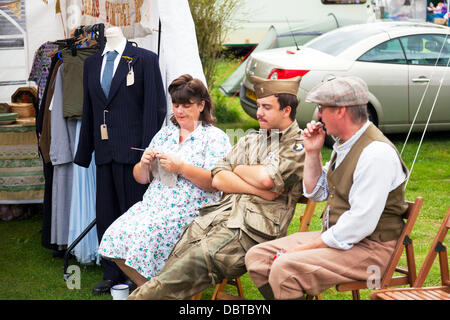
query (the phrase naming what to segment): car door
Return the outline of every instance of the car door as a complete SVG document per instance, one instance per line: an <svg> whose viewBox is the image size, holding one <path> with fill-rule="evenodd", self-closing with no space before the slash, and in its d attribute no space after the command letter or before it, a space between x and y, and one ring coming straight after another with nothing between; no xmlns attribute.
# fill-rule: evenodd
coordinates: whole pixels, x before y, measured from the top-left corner
<svg viewBox="0 0 450 320"><path fill-rule="evenodd" d="M440 34L423 34L419 35L413 35L399 38L404 48L409 68L409 118L411 124L417 112L416 125L425 124L429 116L437 94L439 93L433 112L430 119L431 128L450 122L450 71L446 72L450 55L450 38Z"/></svg>
<svg viewBox="0 0 450 320"><path fill-rule="evenodd" d="M384 130L386 126L403 124L407 126L408 120L408 68L402 47L398 39L394 39L383 42L377 45L360 56L352 67L351 74L358 76L365 80L368 85L370 93L374 96L371 102L377 113L379 127Z"/></svg>

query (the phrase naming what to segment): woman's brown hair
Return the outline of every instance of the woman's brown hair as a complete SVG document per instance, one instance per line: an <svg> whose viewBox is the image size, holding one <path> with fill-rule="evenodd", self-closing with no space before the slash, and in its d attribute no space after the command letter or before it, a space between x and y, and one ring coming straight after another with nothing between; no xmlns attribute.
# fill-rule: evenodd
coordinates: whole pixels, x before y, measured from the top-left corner
<svg viewBox="0 0 450 320"><path fill-rule="evenodd" d="M190 74L185 74L172 81L168 88L173 104L188 104L195 103L199 104L203 101L206 103L200 115L199 120L204 125L214 124L217 119L213 116L214 110L213 102L207 89L201 80L193 78ZM178 124L174 115L171 115L171 121L178 126Z"/></svg>

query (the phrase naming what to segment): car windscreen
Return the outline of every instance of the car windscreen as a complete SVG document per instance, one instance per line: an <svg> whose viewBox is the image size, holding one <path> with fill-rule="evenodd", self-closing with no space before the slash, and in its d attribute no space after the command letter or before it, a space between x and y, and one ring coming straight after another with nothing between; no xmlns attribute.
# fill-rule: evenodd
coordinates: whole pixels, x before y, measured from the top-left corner
<svg viewBox="0 0 450 320"><path fill-rule="evenodd" d="M326 53L333 56L336 56L349 47L354 44L373 35L378 34L384 32L384 30L377 28L371 28L369 23L363 27L359 26L357 27L353 26L349 28L335 30L327 33L312 40L304 46Z"/></svg>

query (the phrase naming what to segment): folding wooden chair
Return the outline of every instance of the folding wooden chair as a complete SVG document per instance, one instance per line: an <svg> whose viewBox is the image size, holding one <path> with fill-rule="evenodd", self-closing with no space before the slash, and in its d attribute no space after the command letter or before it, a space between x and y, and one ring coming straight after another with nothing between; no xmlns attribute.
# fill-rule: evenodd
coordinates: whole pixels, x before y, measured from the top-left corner
<svg viewBox="0 0 450 320"><path fill-rule="evenodd" d="M403 229L387 268L380 282L380 287L383 288L404 285L408 284L412 287L417 278L413 246L413 241L409 236L422 206L423 202L423 198L418 196L414 202L408 202L408 209L402 217L406 221ZM353 300L360 300L360 294L359 290L368 288L367 281L353 281L346 283L340 284L336 286L337 291L340 292L352 291ZM404 249L406 253L407 270L397 266L401 256ZM394 276L394 271L403 274L400 276Z"/></svg>
<svg viewBox="0 0 450 320"><path fill-rule="evenodd" d="M412 288L405 288L383 289L373 291L369 297L373 300L450 300L450 290L449 269L448 256L446 247L444 244L444 240L450 227L450 208L449 208L445 217L429 251L420 270L417 278ZM442 287L427 287L421 288L431 268L436 257L436 255L439 255L439 261Z"/></svg>
<svg viewBox="0 0 450 320"><path fill-rule="evenodd" d="M211 300L240 300L245 299L244 293L242 288L242 284L240 278L230 280L224 279L221 283L216 285L215 289L211 298ZM297 202L300 203L306 204L306 206L302 216L300 217L300 221L299 232L307 232L317 203L310 200L304 197L303 197ZM227 285L231 285L235 286L237 290L238 296L233 296L224 292ZM202 291L196 295L192 297L192 300L200 300L202 295ZM316 298L320 300L320 295Z"/></svg>

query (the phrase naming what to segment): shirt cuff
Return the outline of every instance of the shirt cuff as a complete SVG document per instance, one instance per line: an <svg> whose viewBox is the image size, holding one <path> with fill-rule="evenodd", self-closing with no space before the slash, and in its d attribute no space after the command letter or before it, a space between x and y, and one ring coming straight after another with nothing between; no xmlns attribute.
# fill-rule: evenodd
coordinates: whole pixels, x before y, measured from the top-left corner
<svg viewBox="0 0 450 320"><path fill-rule="evenodd" d="M314 189L311 193L306 192L305 183L304 185L304 180L302 181L304 193L304 196L313 201L318 202L325 201L328 197L329 192L328 187L326 176L326 175L323 171L321 176L320 176Z"/></svg>
<svg viewBox="0 0 450 320"><path fill-rule="evenodd" d="M274 185L270 190L270 191L275 192L280 192L284 187L284 182L281 176L278 171L278 167L277 169L273 164L269 163L270 164L263 164L263 166L269 176L272 180L274 184Z"/></svg>
<svg viewBox="0 0 450 320"><path fill-rule="evenodd" d="M233 171L232 170L229 165L221 165L221 163L218 164L217 163L215 167L211 169L211 176L213 179L215 175L221 171L225 170L229 171Z"/></svg>
<svg viewBox="0 0 450 320"><path fill-rule="evenodd" d="M308 193L306 190L305 184L303 179L302 181L304 193L304 196L308 198L312 198L313 197L317 194L320 187L319 183L317 183L315 187L311 193Z"/></svg>
<svg viewBox="0 0 450 320"><path fill-rule="evenodd" d="M337 249L344 250L348 250L352 248L354 244L343 243L338 241L335 237L333 233L333 227L331 227L331 228L325 231L321 234L322 241L328 246Z"/></svg>

